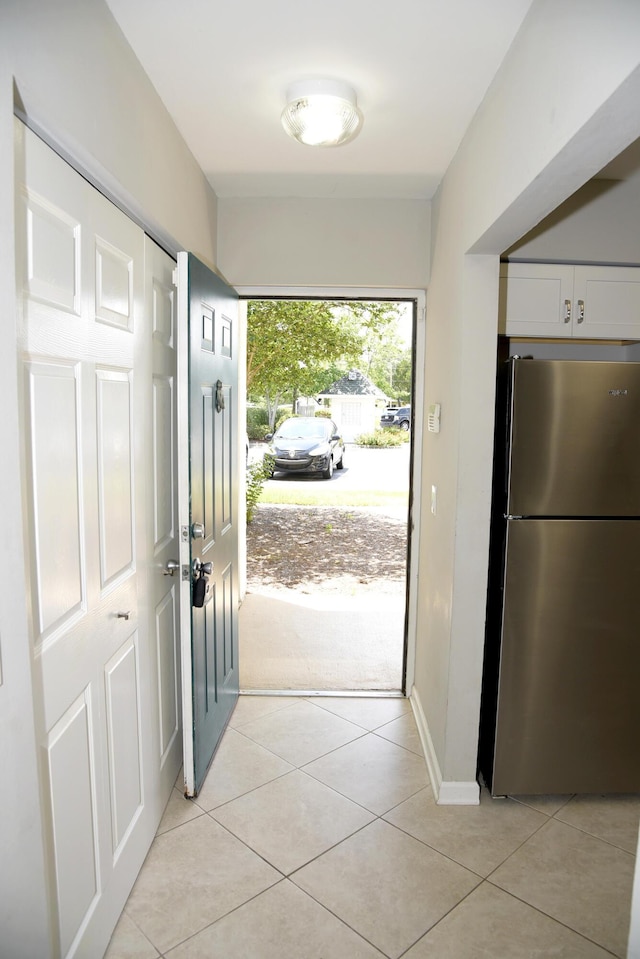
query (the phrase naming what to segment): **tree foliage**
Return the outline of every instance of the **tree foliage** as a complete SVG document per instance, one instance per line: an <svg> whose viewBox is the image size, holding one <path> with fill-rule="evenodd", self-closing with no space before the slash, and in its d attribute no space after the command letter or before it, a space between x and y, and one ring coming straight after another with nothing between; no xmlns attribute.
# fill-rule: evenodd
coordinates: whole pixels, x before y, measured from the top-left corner
<svg viewBox="0 0 640 959"><path fill-rule="evenodd" d="M398 337L398 306L394 302L265 300L255 300L248 303L247 358L247 392L265 397L272 428L278 404L286 396L315 395L327 388L351 368L358 368L390 396L409 391L411 374L410 353Z"/></svg>
<svg viewBox="0 0 640 959"><path fill-rule="evenodd" d="M368 376L390 397L407 400L411 393L412 365L412 354L411 349L395 341L382 344L371 359Z"/></svg>
<svg viewBox="0 0 640 959"><path fill-rule="evenodd" d="M398 303L385 301L369 302L356 301L344 304L348 312L344 319L347 324L354 325L359 329L361 341L361 352L359 369L390 397L409 396L411 392L412 357L411 348L406 346L398 335Z"/></svg>
<svg viewBox="0 0 640 959"><path fill-rule="evenodd" d="M354 363L359 354L360 342L355 332L336 320L328 301L288 301L266 300L249 302L248 309L247 351L247 392L265 395L271 419L283 394L290 392L297 394L313 394L318 388L318 379L329 365L339 359Z"/></svg>
<svg viewBox="0 0 640 959"><path fill-rule="evenodd" d="M311 391L320 366L342 358L355 360L359 352L359 341L355 331L336 321L329 301L250 301L248 308L247 361L247 388L249 392L283 391L296 389L300 392Z"/></svg>

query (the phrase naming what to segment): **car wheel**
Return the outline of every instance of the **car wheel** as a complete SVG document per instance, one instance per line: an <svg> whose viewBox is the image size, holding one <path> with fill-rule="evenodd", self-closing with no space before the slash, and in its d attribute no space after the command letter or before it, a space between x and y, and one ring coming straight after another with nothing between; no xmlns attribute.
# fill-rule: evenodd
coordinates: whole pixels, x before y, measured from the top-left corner
<svg viewBox="0 0 640 959"><path fill-rule="evenodd" d="M333 472L333 459L330 454L328 464L326 469L322 471L322 477L325 479L331 479Z"/></svg>
<svg viewBox="0 0 640 959"><path fill-rule="evenodd" d="M341 455L340 460L335 466L335 468L340 470L344 468L344 450L343 450Z"/></svg>
<svg viewBox="0 0 640 959"><path fill-rule="evenodd" d="M408 431L410 425L408 421L402 421L401 425L401 429L405 431Z"/></svg>

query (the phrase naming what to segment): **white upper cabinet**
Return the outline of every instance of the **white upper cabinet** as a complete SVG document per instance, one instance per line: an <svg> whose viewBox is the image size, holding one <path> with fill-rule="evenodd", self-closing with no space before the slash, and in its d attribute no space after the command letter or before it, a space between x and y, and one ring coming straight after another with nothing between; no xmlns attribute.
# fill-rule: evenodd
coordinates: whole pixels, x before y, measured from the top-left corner
<svg viewBox="0 0 640 959"><path fill-rule="evenodd" d="M500 331L510 336L537 337L562 337L640 340L640 267L572 266L561 264L528 263L501 264L500 277Z"/></svg>

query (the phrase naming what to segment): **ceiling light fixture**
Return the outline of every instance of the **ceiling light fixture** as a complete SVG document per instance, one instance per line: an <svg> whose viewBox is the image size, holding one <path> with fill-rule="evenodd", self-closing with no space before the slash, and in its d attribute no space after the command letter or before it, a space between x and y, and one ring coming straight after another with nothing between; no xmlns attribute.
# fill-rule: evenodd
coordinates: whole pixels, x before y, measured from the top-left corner
<svg viewBox="0 0 640 959"><path fill-rule="evenodd" d="M340 81L328 80L311 80L297 82L287 89L287 104L280 119L285 130L291 137L306 145L317 146L336 146L346 143L356 135L362 125L362 115L358 109L354 90L347 84Z"/></svg>

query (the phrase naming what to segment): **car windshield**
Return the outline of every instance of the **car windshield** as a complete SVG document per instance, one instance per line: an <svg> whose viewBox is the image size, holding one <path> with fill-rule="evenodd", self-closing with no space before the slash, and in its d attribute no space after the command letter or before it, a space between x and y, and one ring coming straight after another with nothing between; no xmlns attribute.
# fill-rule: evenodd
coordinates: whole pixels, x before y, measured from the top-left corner
<svg viewBox="0 0 640 959"><path fill-rule="evenodd" d="M279 428L277 432L277 437L285 439L320 438L327 438L331 432L331 423L325 420L312 418L292 418L284 422Z"/></svg>

